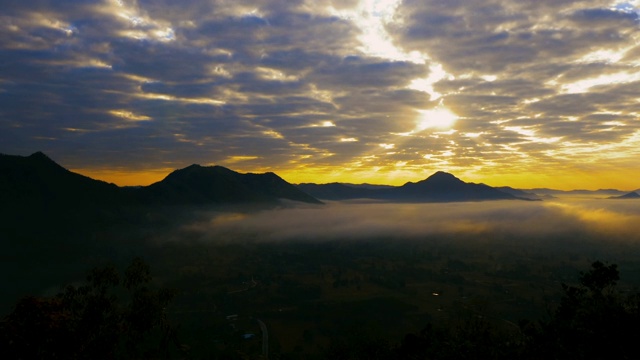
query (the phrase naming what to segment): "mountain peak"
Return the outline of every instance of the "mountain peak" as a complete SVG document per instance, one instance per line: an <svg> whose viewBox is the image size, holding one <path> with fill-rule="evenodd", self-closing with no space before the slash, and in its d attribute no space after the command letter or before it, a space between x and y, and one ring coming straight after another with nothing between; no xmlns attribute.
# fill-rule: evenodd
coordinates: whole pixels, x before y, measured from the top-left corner
<svg viewBox="0 0 640 360"><path fill-rule="evenodd" d="M38 151L28 156L28 158L33 160L50 162L54 162L54 161L41 151Z"/></svg>
<svg viewBox="0 0 640 360"><path fill-rule="evenodd" d="M258 203L277 203L281 199L285 199L310 203L320 203L318 200L299 190L273 173L259 174L242 174L221 166L203 166L194 164L185 168L176 170L171 173L161 181L144 188L141 192L144 201L157 202L162 202L170 204L183 204Z"/></svg>
<svg viewBox="0 0 640 360"><path fill-rule="evenodd" d="M52 169L62 170L67 171L66 169L57 163L41 151L39 151L32 154L25 158L28 162L36 166L41 167Z"/></svg>
<svg viewBox="0 0 640 360"><path fill-rule="evenodd" d="M433 174L426 179L428 181L461 181L461 180L452 174L442 171L437 171L437 172Z"/></svg>

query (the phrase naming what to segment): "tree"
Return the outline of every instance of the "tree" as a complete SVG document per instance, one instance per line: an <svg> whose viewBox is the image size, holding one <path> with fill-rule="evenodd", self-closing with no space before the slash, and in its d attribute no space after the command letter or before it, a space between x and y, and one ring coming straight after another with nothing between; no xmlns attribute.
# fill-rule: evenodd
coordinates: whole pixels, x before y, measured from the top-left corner
<svg viewBox="0 0 640 360"><path fill-rule="evenodd" d="M68 286L59 294L50 298L29 296L20 300L13 311L0 324L1 357L5 359L19 358L40 359L92 359L170 357L172 343L179 350L176 335L176 328L169 323L166 316L166 308L175 296L175 291L152 288L149 266L137 257L127 268L122 278L113 265L91 270L84 284L78 287Z"/></svg>
<svg viewBox="0 0 640 360"><path fill-rule="evenodd" d="M527 352L532 358L565 359L567 358L576 359L608 358L625 359L637 358L639 352L637 346L636 334L639 329L638 296L624 296L615 290L619 276L616 264L608 265L595 261L588 272L581 273L579 286L562 285L564 294L558 307L549 321L538 323L538 327L530 323L523 330L528 337Z"/></svg>

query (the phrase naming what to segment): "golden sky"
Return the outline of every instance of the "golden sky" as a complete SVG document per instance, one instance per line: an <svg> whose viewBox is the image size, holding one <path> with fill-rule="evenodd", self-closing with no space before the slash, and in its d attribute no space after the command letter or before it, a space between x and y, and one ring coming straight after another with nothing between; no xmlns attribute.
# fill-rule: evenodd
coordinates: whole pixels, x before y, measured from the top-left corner
<svg viewBox="0 0 640 360"><path fill-rule="evenodd" d="M225 166L240 172L275 172L289 182L342 182L398 184L424 179L437 170L450 172L466 181L526 188L540 187L632 190L640 187L640 1L400 0L229 1L221 0L74 0L30 3L8 0L0 17L0 153L25 155L41 150L67 168L121 185L143 185L160 180L172 170L193 164Z"/></svg>

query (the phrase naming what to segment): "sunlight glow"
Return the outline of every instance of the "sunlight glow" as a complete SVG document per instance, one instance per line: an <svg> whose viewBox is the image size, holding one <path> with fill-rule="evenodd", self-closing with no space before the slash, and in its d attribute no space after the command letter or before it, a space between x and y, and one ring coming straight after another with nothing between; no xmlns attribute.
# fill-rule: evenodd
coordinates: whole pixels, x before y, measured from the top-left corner
<svg viewBox="0 0 640 360"><path fill-rule="evenodd" d="M299 81L299 77L292 75L288 75L279 70L274 69L266 67L256 67L256 71L259 77L264 80L273 81L281 81L283 82L288 81L290 82L295 81Z"/></svg>
<svg viewBox="0 0 640 360"><path fill-rule="evenodd" d="M112 110L108 112L114 116L121 118L128 121L132 121L136 122L141 121L147 121L152 120L152 118L147 116L143 115L136 114L130 111L124 110Z"/></svg>
<svg viewBox="0 0 640 360"><path fill-rule="evenodd" d="M260 159L259 158L258 156L230 156L223 161L226 163L235 163L245 161Z"/></svg>
<svg viewBox="0 0 640 360"><path fill-rule="evenodd" d="M140 94L136 94L135 96L140 98L156 100L171 101L183 103L196 104L225 105L226 101L204 98L190 98L178 97L169 95L153 93L142 93Z"/></svg>
<svg viewBox="0 0 640 360"><path fill-rule="evenodd" d="M352 22L359 27L362 33L359 38L362 44L360 50L365 53L373 56L400 61L408 61L423 64L426 62L427 56L416 51L407 53L396 47L386 29L386 26L392 19L397 7L401 4L401 0L360 0L358 6L352 9L338 9L331 7L328 9L331 14Z"/></svg>
<svg viewBox="0 0 640 360"><path fill-rule="evenodd" d="M640 15L640 0L617 0L612 4L611 9L613 10L620 11L628 13L636 13Z"/></svg>
<svg viewBox="0 0 640 360"><path fill-rule="evenodd" d="M628 50L632 49L634 47L628 47L618 51L609 49L605 50L603 49L597 50L587 54L575 62L580 64L603 63L611 64L619 62L626 54Z"/></svg>
<svg viewBox="0 0 640 360"><path fill-rule="evenodd" d="M496 80L497 78L497 76L495 75L484 75L480 77L487 82L492 82Z"/></svg>
<svg viewBox="0 0 640 360"><path fill-rule="evenodd" d="M429 128L433 128L446 129L451 128L459 117L448 109L442 106L438 106L437 108L429 110L417 110L420 114L417 124L416 131L421 131Z"/></svg>
<svg viewBox="0 0 640 360"><path fill-rule="evenodd" d="M586 92L593 87L603 85L622 84L640 81L640 72L633 73L625 72L619 72L619 73L603 75L588 79L577 81L573 83L562 85L561 89L566 93L573 94Z"/></svg>
<svg viewBox="0 0 640 360"><path fill-rule="evenodd" d="M341 10L332 7L328 9L331 14L352 22L360 29L362 33L359 38L362 45L359 50L368 55L396 61L407 61L419 64L428 64L429 70L427 77L414 79L407 88L428 93L433 101L443 96L434 90L433 84L446 78L453 79L452 75L448 74L439 63L433 61L427 53L416 51L407 52L395 45L387 30L387 25L392 22L396 10L401 4L401 0L360 0L357 7L353 9Z"/></svg>
<svg viewBox="0 0 640 360"><path fill-rule="evenodd" d="M119 0L110 0L109 2L100 7L104 13L117 17L123 20L127 27L119 31L120 36L126 37L138 40L152 40L160 42L168 42L176 40L175 32L170 23L163 21L150 18L145 12L140 9L136 3L132 4L127 4L123 1Z"/></svg>
<svg viewBox="0 0 640 360"><path fill-rule="evenodd" d="M274 130L265 130L267 131L263 131L262 133L267 136L278 139L284 139L284 136L280 133Z"/></svg>
<svg viewBox="0 0 640 360"><path fill-rule="evenodd" d="M318 126L323 127L334 127L337 125L331 121L324 121Z"/></svg>

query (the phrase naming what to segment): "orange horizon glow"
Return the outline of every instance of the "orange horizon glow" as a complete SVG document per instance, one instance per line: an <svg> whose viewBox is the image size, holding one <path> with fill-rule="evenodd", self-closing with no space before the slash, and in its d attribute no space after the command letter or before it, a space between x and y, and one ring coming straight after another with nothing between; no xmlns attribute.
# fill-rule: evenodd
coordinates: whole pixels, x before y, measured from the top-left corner
<svg viewBox="0 0 640 360"><path fill-rule="evenodd" d="M373 171L353 171L349 172L333 168L301 169L284 169L279 171L274 169L230 169L242 173L258 173L273 172L291 184L308 183L324 184L336 182L360 184L365 183L377 185L388 185L399 186L409 182L417 182L425 179L439 170L448 172L465 182L482 183L495 187L506 186L521 189L546 188L561 190L583 190L616 189L622 191L633 191L639 188L640 170L629 170L612 177L610 173L584 172L571 174L565 173L558 173L553 175L531 172L524 172L520 173L506 172L498 174L475 173L471 170L424 169L424 171L406 170L397 170L384 173ZM85 169L74 169L73 171L92 178L121 186L146 186L162 180L175 169L165 168L140 171L131 170Z"/></svg>

